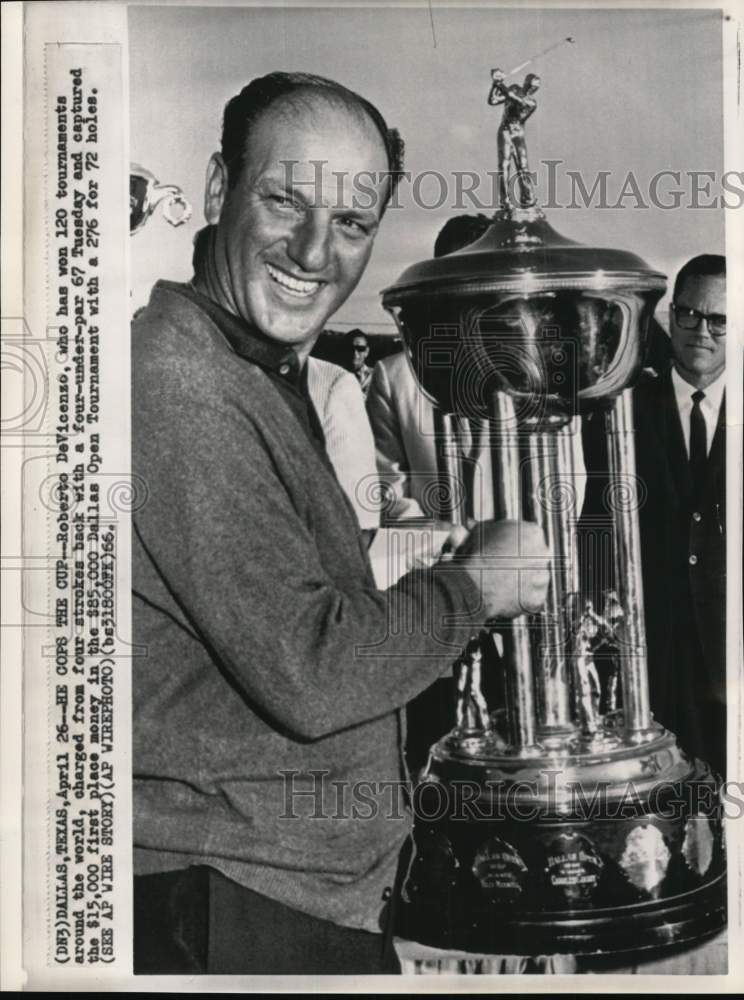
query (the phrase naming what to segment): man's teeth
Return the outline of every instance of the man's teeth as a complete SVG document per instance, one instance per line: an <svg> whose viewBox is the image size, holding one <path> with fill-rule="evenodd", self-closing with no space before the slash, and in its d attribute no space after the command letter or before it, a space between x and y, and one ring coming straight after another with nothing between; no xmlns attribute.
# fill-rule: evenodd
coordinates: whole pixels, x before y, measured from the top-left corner
<svg viewBox="0 0 744 1000"><path fill-rule="evenodd" d="M322 282L318 281L304 280L297 279L274 267L267 263L267 270L272 278L283 287L297 294L305 295L309 295L314 292L321 286Z"/></svg>

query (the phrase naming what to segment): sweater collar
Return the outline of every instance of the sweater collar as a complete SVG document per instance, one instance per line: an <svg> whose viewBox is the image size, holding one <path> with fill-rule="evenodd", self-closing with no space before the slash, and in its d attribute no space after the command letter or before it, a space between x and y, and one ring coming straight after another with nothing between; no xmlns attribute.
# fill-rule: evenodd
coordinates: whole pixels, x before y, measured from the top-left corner
<svg viewBox="0 0 744 1000"><path fill-rule="evenodd" d="M232 314L205 295L195 289L192 284L185 284L167 281L159 281L156 286L182 296L190 301L208 315L228 341L235 353L269 371L274 372L293 385L299 385L302 368L300 360L293 348L267 337L251 324Z"/></svg>

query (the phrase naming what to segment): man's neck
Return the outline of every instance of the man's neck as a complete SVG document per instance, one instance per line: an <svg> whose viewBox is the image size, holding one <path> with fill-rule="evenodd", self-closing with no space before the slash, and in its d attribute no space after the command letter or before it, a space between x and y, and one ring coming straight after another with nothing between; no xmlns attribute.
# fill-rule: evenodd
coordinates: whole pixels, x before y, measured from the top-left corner
<svg viewBox="0 0 744 1000"><path fill-rule="evenodd" d="M293 349L299 358L301 365L303 368L317 340L319 334L309 342L304 342L301 344L293 345Z"/></svg>
<svg viewBox="0 0 744 1000"><path fill-rule="evenodd" d="M194 261L194 276L191 282L193 288L200 293L234 316L239 316L228 287L219 279L219 271L214 262L216 226L210 226L204 231L206 236L202 243L201 253Z"/></svg>
<svg viewBox="0 0 744 1000"><path fill-rule="evenodd" d="M699 390L705 390L723 375L723 369L717 372L704 374L700 374L688 371L682 367L675 361L673 366L678 376L692 387Z"/></svg>

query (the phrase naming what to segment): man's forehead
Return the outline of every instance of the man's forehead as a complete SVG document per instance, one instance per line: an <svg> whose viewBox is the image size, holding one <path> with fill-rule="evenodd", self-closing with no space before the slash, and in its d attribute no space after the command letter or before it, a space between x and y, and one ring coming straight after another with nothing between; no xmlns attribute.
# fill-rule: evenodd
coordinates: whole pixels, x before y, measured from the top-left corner
<svg viewBox="0 0 744 1000"><path fill-rule="evenodd" d="M354 208L372 209L384 193L388 169L387 153L381 136L374 123L361 113L339 101L334 102L311 95L300 101L284 97L264 112L248 133L244 161L249 174L267 177L279 182L307 201L337 204L348 207L353 195L363 186L367 194L355 201Z"/></svg>
<svg viewBox="0 0 744 1000"><path fill-rule="evenodd" d="M678 294L677 299L693 306L696 302L713 299L725 301L726 287L724 275L690 275L684 281Z"/></svg>
<svg viewBox="0 0 744 1000"><path fill-rule="evenodd" d="M369 140L369 144L386 157L386 152L381 134L372 120L361 108L357 108L334 95L329 95L318 89L306 88L284 96L278 99L262 112L248 132L246 143L246 152L250 151L252 138L261 134L279 139L303 133L307 139L314 138L318 144L322 143L324 135L341 130Z"/></svg>

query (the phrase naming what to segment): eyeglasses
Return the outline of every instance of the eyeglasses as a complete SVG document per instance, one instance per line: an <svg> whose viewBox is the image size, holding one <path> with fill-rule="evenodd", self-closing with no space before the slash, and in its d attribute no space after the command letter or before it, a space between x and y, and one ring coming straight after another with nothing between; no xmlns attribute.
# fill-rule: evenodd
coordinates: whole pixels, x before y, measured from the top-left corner
<svg viewBox="0 0 744 1000"><path fill-rule="evenodd" d="M354 344L353 347L353 353L364 353L369 350L368 345L364 345Z"/></svg>
<svg viewBox="0 0 744 1000"><path fill-rule="evenodd" d="M705 319L708 332L714 337L721 337L726 335L726 314L712 313L706 314L694 309L673 303L672 307L676 321L679 327L686 330L696 330L700 327L701 321Z"/></svg>

